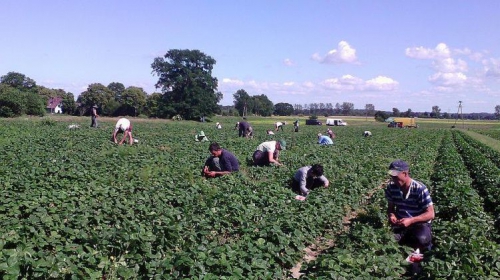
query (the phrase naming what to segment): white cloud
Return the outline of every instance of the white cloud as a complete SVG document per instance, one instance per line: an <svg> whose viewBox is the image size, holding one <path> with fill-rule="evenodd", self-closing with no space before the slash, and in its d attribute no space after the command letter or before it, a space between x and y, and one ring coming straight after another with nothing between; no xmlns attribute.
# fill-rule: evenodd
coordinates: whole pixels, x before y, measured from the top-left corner
<svg viewBox="0 0 500 280"><path fill-rule="evenodd" d="M244 82L239 80L235 80L228 78L223 78L222 81L222 83L232 85L240 86L244 85Z"/></svg>
<svg viewBox="0 0 500 280"><path fill-rule="evenodd" d="M357 61L356 50L349 45L346 41L342 41L338 43L337 49L331 49L323 58L320 54L316 53L312 55L312 59L321 63L332 64L350 63L354 63Z"/></svg>
<svg viewBox="0 0 500 280"><path fill-rule="evenodd" d="M284 83L283 84L283 85L289 87L295 85L295 83L293 82L286 82Z"/></svg>
<svg viewBox="0 0 500 280"><path fill-rule="evenodd" d="M456 60L452 58L443 58L445 59L440 59L433 61L432 65L433 65L434 69L439 72L451 73L456 72L467 72L468 68L467 67L467 63L463 60L460 59Z"/></svg>
<svg viewBox="0 0 500 280"><path fill-rule="evenodd" d="M399 84L399 83L391 78L383 76L379 76L375 78L365 82L365 90L380 91L392 91L397 89Z"/></svg>
<svg viewBox="0 0 500 280"><path fill-rule="evenodd" d="M290 59L286 58L288 59L285 59L283 62L286 66L290 66L289 67L294 65L294 62Z"/></svg>
<svg viewBox="0 0 500 280"><path fill-rule="evenodd" d="M486 75L484 76L496 78L500 78L500 59L490 58L491 59L483 60L484 73Z"/></svg>
<svg viewBox="0 0 500 280"><path fill-rule="evenodd" d="M383 76L379 76L375 78L365 81L363 79L349 75L345 75L340 78L333 78L325 80L320 84L327 88L340 91L392 91L398 88L399 83L391 78Z"/></svg>
<svg viewBox="0 0 500 280"><path fill-rule="evenodd" d="M454 87L461 86L465 84L467 80L467 76L463 73L459 72L451 73L438 72L429 77L429 81L434 84L438 86L447 87Z"/></svg>
<svg viewBox="0 0 500 280"><path fill-rule="evenodd" d="M447 45L443 43L440 43L433 49L421 47L406 48L405 53L407 57L418 59L440 59L447 58L451 56L451 53Z"/></svg>

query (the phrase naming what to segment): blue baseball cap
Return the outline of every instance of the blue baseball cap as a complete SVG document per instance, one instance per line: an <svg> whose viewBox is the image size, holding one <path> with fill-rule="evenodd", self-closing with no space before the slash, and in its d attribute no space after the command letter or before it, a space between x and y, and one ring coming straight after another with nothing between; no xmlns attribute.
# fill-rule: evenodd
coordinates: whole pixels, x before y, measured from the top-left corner
<svg viewBox="0 0 500 280"><path fill-rule="evenodd" d="M392 176L396 176L399 175L400 172L407 171L409 170L409 166L408 163L400 159L394 161L390 164L388 174Z"/></svg>

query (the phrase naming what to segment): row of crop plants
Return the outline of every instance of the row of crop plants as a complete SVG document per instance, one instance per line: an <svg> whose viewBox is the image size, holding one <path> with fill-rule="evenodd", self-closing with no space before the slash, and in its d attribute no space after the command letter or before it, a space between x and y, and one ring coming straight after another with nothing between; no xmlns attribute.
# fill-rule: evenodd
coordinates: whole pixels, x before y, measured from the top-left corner
<svg viewBox="0 0 500 280"><path fill-rule="evenodd" d="M485 203L485 211L492 214L495 218L495 223L498 234L500 232L500 168L485 155L481 150L476 148L480 144L470 144L474 141L469 137L459 132L453 133L455 142L473 179L473 185L484 199ZM488 151L488 153L493 153L493 151Z"/></svg>
<svg viewBox="0 0 500 280"><path fill-rule="evenodd" d="M305 277L313 279L320 278L336 279L375 278L398 278L408 273L409 267L404 259L411 250L398 245L387 225L386 202L383 189L380 189L362 205L356 210L358 216L352 220L349 231L339 235L335 242L335 247L325 251L317 260L308 264L304 269ZM412 174L417 174L419 180L429 182L433 169L433 163L437 155L437 151L441 142L442 132L411 132L407 133L404 138L399 138L386 139L391 143L404 143L404 149L396 148L393 152L396 158L410 158ZM389 134L389 137L401 136Z"/></svg>
<svg viewBox="0 0 500 280"><path fill-rule="evenodd" d="M109 125L105 129L68 131L63 124L47 127L30 124L19 124L7 132L10 140L2 156L1 176L6 188L2 197L1 220L2 249L0 260L3 276L38 278L74 276L83 278L116 277L188 277L192 276L219 277L280 278L302 257L302 249L326 232L337 232L343 228L342 217L359 206L368 190L375 188L384 177L387 164L396 157L406 157L415 163L417 172L427 169L425 151L434 152L433 140L422 132L394 131L376 133L377 137L362 138L359 129L336 130L338 138L334 147L315 146L316 127L307 128L296 134L284 133L278 135L288 140L291 148L282 154L287 166L265 168L248 166L246 160L260 142L269 138L261 134L252 140L236 138L233 130L208 131L210 139L220 142L240 158L243 170L238 174L214 180L204 180L199 177L200 166L207 156L207 144L192 142L197 125L176 124L138 125L134 127L141 144L133 147L117 147L109 142ZM322 163L332 184L329 189L319 190L304 203L295 201L286 184L298 167L316 162Z"/></svg>
<svg viewBox="0 0 500 280"><path fill-rule="evenodd" d="M244 171L240 174L210 181L199 178L200 166L207 156L207 145L191 142L195 126L134 126L143 145L128 147L117 147L109 142L109 129L68 131L63 124L45 127L34 123L2 128L10 140L4 147L1 173L5 188L2 199L2 252L0 256L3 276L46 277L61 277L69 275L86 278L143 276L151 278L167 275L174 277L201 275L208 277L223 276L266 278L282 276L301 256L303 247L326 230L334 231L342 227L341 220L347 208L355 207L361 195L379 183L369 181L372 175L383 172L369 161L359 162L359 152L375 156L374 161L386 163L387 159L370 150L373 143L359 137L352 138L358 131L352 131L343 136L336 147L322 147L315 145L315 133L312 127L309 134L284 135L295 147L283 154L284 161L297 166L319 162L324 164L333 183L331 188L312 197L305 203L297 202L284 186L296 168L263 168L246 166L244 159L263 138L252 140L234 138L234 131L211 132L210 138L225 144L242 159ZM405 146L393 145L401 150Z"/></svg>
<svg viewBox="0 0 500 280"><path fill-rule="evenodd" d="M494 223L492 216L484 211L484 200L473 187L473 181L465 164L454 143L450 133L447 133L443 139L432 177L433 190L432 195L436 211L436 217L433 223L434 247L430 256L426 257L422 272L419 276L424 279L481 279L498 278L500 274L500 247L498 243L498 236L493 229Z"/></svg>
<svg viewBox="0 0 500 280"><path fill-rule="evenodd" d="M500 130L498 129L495 130L491 129L483 130L485 129L481 130L474 130L479 133L490 137L496 139L500 141Z"/></svg>

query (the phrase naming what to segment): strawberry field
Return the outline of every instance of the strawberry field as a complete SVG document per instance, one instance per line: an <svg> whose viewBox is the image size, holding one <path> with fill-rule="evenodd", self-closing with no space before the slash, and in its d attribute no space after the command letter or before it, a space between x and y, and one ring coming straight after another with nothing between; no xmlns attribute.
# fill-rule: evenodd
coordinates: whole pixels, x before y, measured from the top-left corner
<svg viewBox="0 0 500 280"><path fill-rule="evenodd" d="M273 129L272 122L250 119L255 132L255 139L238 138L233 126L236 120L220 118L224 129L216 130L213 123L149 121L134 121L134 137L140 141L132 146L117 146L109 140L115 122L103 122L99 128L91 129L83 118L79 129L68 129L69 122L59 121L20 120L0 121L1 164L0 171L2 185L0 201L0 276L5 279L145 279L185 278L224 279L284 279L292 277L291 268L301 263L301 279L399 278L410 273L405 258L412 249L399 246L393 239L386 220L386 205L383 188L388 179L387 168L392 159L403 158L410 163L412 177L425 183L429 188L435 204L436 218L433 223L434 247L425 257L419 277L423 279L484 279L500 277L500 153L478 142L463 131L447 129L393 129L366 123L333 129L337 136L334 146L316 145L316 134L327 129L323 126L301 126L297 134L291 125L271 136L265 134L266 129ZM194 142L194 135L200 131L237 156L241 165L239 173L209 180L200 177L203 163L209 155L207 142ZM289 182L297 168L316 163L322 164L331 187L314 190L305 201L295 200ZM287 140L287 149L279 156L284 166L254 167L249 162L256 146L271 138ZM309 262L304 261L304 248L319 247L317 258ZM499 129L491 129L481 133L495 137ZM370 130L374 137L362 138L363 130Z"/></svg>

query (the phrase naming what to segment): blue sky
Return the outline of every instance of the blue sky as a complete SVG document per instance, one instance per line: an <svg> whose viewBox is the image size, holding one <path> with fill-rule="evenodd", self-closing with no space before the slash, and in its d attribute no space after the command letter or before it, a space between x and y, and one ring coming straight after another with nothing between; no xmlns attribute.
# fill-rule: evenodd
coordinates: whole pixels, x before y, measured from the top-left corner
<svg viewBox="0 0 500 280"><path fill-rule="evenodd" d="M495 105L500 105L500 0L466 1L363 1L289 0L215 1L105 0L72 1L2 0L0 12L0 76L12 71L22 73L36 81L38 85L66 90L77 96L93 83L107 85L112 82L141 87L149 94L157 91L154 86L159 77L152 75L151 64L154 58L162 56L171 49L197 49L217 60L213 71L224 97L220 104L231 105L235 91L243 89L250 95L266 94L273 103L286 102L291 104L332 103L352 102L357 110L373 103L376 110L429 111L436 105L444 112L457 113L458 101L463 101L463 112L494 112Z"/></svg>

